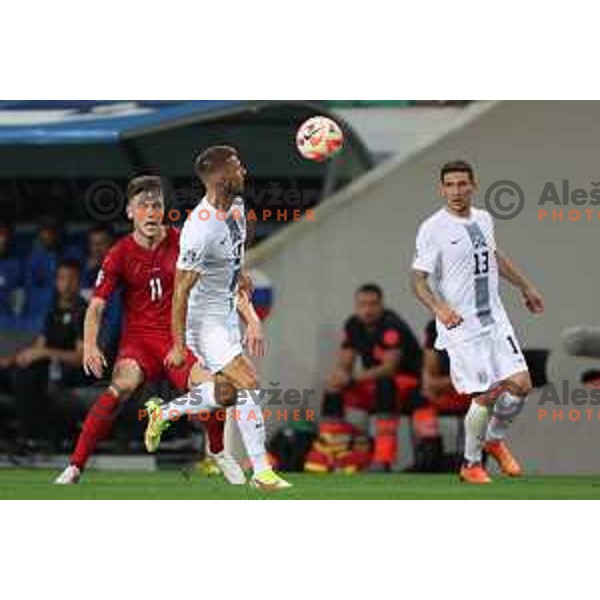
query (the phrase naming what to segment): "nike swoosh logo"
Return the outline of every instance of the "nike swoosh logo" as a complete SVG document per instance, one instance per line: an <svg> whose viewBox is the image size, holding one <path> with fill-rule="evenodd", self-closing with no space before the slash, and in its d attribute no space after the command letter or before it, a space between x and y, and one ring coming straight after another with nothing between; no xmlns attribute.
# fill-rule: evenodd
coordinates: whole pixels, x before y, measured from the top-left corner
<svg viewBox="0 0 600 600"><path fill-rule="evenodd" d="M318 128L306 133L304 136L305 141L311 141L309 140L317 134L320 133L320 129Z"/></svg>
<svg viewBox="0 0 600 600"><path fill-rule="evenodd" d="M451 244L454 245L458 244L461 240L460 239L458 240L451 241Z"/></svg>

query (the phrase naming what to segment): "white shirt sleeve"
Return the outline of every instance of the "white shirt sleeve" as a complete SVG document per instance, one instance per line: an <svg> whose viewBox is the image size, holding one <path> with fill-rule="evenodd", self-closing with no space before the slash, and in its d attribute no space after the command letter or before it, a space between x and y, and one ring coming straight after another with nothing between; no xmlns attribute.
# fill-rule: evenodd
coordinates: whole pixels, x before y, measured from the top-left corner
<svg viewBox="0 0 600 600"><path fill-rule="evenodd" d="M492 216L486 211L485 214L489 236L492 246L491 250L496 251L495 228L494 221Z"/></svg>
<svg viewBox="0 0 600 600"><path fill-rule="evenodd" d="M415 256L412 267L414 271L423 271L431 274L435 272L440 255L440 249L433 235L430 227L425 226L421 226L417 235Z"/></svg>
<svg viewBox="0 0 600 600"><path fill-rule="evenodd" d="M208 237L207 232L209 224L202 222L193 223L191 219L186 222L183 228L180 238L179 256L177 262L177 269L184 271L190 271L203 272L204 268L204 260L206 255L208 244Z"/></svg>

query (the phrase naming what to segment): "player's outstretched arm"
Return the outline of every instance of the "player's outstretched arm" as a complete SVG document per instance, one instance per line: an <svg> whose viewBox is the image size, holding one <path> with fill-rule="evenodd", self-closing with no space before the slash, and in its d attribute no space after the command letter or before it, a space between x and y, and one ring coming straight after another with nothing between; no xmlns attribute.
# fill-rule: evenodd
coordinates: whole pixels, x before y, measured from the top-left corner
<svg viewBox="0 0 600 600"><path fill-rule="evenodd" d="M83 352L83 367L84 371L87 375L92 374L98 379L102 378L104 368L107 367L107 362L103 354L97 345L98 335L106 303L103 299L96 297L92 297L85 314L84 327Z"/></svg>
<svg viewBox="0 0 600 600"><path fill-rule="evenodd" d="M504 252L497 248L496 252L499 274L505 279L520 290L523 295L526 306L532 313L539 314L544 313L544 300L542 295L535 287L520 268L508 258Z"/></svg>
<svg viewBox="0 0 600 600"><path fill-rule="evenodd" d="M172 304L172 328L173 346L165 360L165 365L177 368L183 365L185 358L185 334L189 296L193 287L199 280L201 276L198 271L177 269L176 271Z"/></svg>
<svg viewBox="0 0 600 600"><path fill-rule="evenodd" d="M429 273L422 271L415 270L413 273L413 291L421 303L427 308L449 329L459 326L463 321L462 316L446 304L438 299L432 291L428 281Z"/></svg>

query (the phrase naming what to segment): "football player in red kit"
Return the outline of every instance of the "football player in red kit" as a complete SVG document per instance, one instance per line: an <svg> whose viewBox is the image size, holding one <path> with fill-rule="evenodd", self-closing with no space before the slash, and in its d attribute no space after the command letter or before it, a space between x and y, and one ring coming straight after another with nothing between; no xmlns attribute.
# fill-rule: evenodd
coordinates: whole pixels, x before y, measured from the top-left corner
<svg viewBox="0 0 600 600"><path fill-rule="evenodd" d="M88 459L99 443L108 437L121 404L146 382L153 382L165 377L178 390L188 390L210 380L211 376L188 348L183 366L175 369L165 360L172 346L171 323L171 310L176 262L179 250L179 231L163 225L164 203L160 177L143 175L132 180L127 187L127 214L133 225L134 231L114 245L105 258L86 314L84 330L84 370L100 379L107 364L104 355L97 345L98 333L104 309L112 293L118 288L122 288L124 309L121 342L110 385L89 411L67 468L55 481L60 484L72 484L78 482ZM238 483L238 479L245 479L239 465L225 453L223 443L223 416L213 414L206 422L209 450L230 483Z"/></svg>

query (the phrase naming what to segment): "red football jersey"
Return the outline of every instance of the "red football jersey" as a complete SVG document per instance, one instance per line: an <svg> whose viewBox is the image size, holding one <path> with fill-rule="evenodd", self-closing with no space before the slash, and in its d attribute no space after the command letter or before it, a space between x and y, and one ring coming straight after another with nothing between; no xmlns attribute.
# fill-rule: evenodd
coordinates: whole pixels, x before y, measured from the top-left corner
<svg viewBox="0 0 600 600"><path fill-rule="evenodd" d="M145 249L134 240L133 234L128 235L116 243L106 256L98 276L93 296L106 300L119 286L123 293L123 310L122 336L130 341L131 337L148 336L164 336L171 340L171 312L175 273L179 249L179 231L172 228L166 228L167 235L154 250Z"/></svg>

